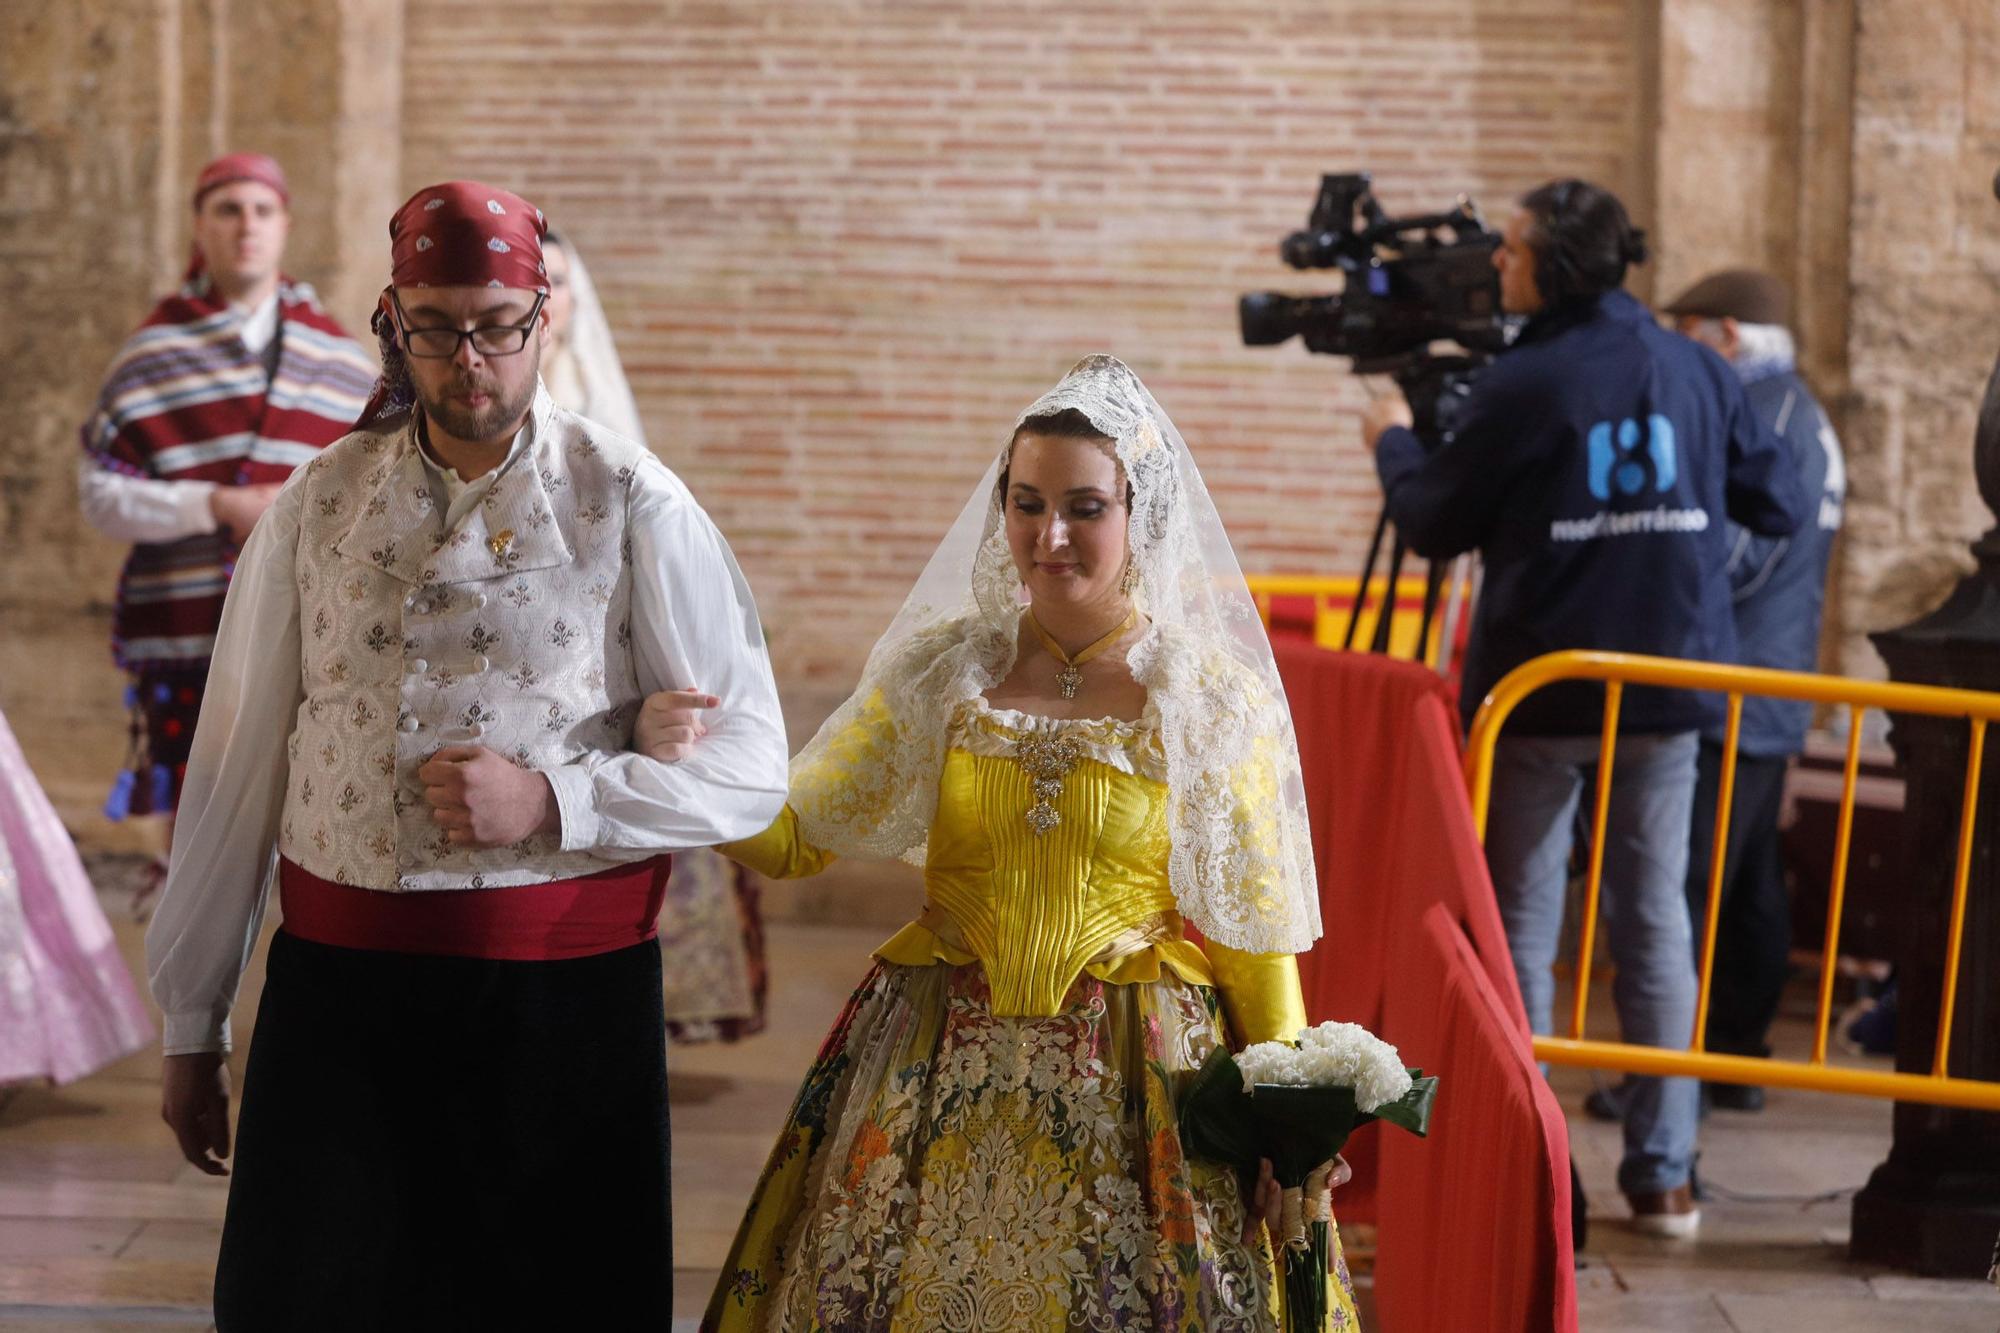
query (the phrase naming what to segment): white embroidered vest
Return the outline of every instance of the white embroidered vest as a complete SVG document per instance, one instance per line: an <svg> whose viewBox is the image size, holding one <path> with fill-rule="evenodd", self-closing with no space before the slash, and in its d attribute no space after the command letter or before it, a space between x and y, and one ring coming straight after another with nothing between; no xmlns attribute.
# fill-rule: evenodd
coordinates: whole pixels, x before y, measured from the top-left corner
<svg viewBox="0 0 2000 1333"><path fill-rule="evenodd" d="M289 744L289 775L279 845L282 854L323 879L379 891L456 890L543 882L602 871L607 863L541 834L504 848L454 848L433 819L416 772L440 746L480 744L530 769L564 764L589 751L624 751L641 696L632 662L626 529L628 488L645 449L559 408L538 391L532 413L532 436L455 531L446 533L410 421L351 434L321 452L305 470L296 574L300 598L304 697Z"/></svg>

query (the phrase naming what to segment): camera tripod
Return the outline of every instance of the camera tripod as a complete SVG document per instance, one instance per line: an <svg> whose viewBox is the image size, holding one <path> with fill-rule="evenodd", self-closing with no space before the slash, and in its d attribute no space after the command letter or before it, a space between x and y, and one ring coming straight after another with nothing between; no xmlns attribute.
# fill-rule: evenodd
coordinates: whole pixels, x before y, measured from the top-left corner
<svg viewBox="0 0 2000 1333"><path fill-rule="evenodd" d="M1424 661L1442 601L1443 614L1434 666L1440 675L1449 675L1459 621L1470 609L1477 595L1478 568L1469 554L1444 561L1428 561L1420 620L1411 660ZM1391 654L1391 630L1401 572L1410 552L1400 532L1390 537L1390 554L1380 606L1367 652L1385 655ZM1342 641L1343 650L1352 650L1390 523L1386 500L1377 517Z"/></svg>

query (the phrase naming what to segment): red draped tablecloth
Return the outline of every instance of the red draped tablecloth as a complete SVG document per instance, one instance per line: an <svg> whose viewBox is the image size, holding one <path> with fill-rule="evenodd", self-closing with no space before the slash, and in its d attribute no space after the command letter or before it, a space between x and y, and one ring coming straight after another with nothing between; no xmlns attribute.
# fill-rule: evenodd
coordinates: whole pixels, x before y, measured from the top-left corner
<svg viewBox="0 0 2000 1333"><path fill-rule="evenodd" d="M1562 1113L1517 1027L1518 1001L1502 996L1446 904L1438 903L1396 945L1396 970L1388 996L1386 1022L1407 1062L1441 1078L1428 1139L1395 1132L1383 1134L1375 1284L1376 1305L1382 1327L1395 1333L1573 1333L1577 1326L1567 1135Z"/></svg>
<svg viewBox="0 0 2000 1333"><path fill-rule="evenodd" d="M1495 985L1522 1007L1461 776L1457 727L1451 692L1435 673L1420 664L1373 654L1325 650L1300 639L1277 635L1272 642L1297 732L1317 866L1324 937L1299 963L1308 1018L1357 1022L1395 1041L1383 1028L1383 1004L1394 943L1431 903L1445 901L1491 963ZM1357 1133L1346 1155L1355 1175L1336 1200L1342 1218L1363 1224L1376 1220L1379 1131L1371 1126Z"/></svg>
<svg viewBox="0 0 2000 1333"><path fill-rule="evenodd" d="M1446 684L1423 665L1377 655L1326 650L1281 637L1273 645L1297 732L1311 817L1325 939L1300 962L1308 1012L1315 1022L1333 1017L1372 1026L1379 1020L1391 942L1435 902L1444 902L1465 930L1496 988L1527 1023L1466 793L1454 703Z"/></svg>

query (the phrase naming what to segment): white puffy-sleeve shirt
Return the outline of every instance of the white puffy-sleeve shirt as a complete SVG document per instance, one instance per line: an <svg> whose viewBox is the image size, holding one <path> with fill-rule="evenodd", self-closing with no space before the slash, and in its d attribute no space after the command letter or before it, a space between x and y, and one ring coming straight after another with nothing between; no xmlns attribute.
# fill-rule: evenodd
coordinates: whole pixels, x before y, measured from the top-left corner
<svg viewBox="0 0 2000 1333"><path fill-rule="evenodd" d="M777 694L752 593L719 531L661 465L637 469L630 510L633 652L642 692L693 687L718 696L722 704L703 718L708 731L690 758L669 765L632 752L589 754L572 764L542 769L561 814L561 846L621 861L741 839L765 829L781 811L786 793L787 745ZM179 808L167 884L147 937L148 971L154 997L165 1013L166 1054L229 1049L228 1013L261 927L286 789L287 744L303 697L299 598L295 573L302 469L284 489L250 536L227 597Z"/></svg>

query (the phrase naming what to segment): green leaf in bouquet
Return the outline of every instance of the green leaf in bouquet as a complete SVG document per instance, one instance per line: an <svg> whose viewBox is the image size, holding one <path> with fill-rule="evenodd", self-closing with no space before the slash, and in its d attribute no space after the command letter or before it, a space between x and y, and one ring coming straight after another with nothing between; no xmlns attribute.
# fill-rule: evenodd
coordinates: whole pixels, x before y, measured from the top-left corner
<svg viewBox="0 0 2000 1333"><path fill-rule="evenodd" d="M1311 1170L1337 1155L1361 1120L1352 1087L1323 1087L1258 1084L1249 1100L1257 1123L1257 1138L1272 1161L1274 1175L1282 1188L1302 1186Z"/></svg>
<svg viewBox="0 0 2000 1333"><path fill-rule="evenodd" d="M1378 1119L1425 1137L1439 1081L1411 1068L1412 1087L1403 1097L1370 1113L1358 1111L1352 1087L1307 1087L1261 1084L1247 1097L1241 1070L1226 1048L1213 1049L1187 1085L1180 1100L1179 1117L1184 1150L1191 1156L1219 1162L1234 1167L1246 1184L1255 1179L1260 1157L1270 1157L1277 1182L1286 1188L1302 1185L1308 1172L1340 1152L1356 1128Z"/></svg>
<svg viewBox="0 0 2000 1333"><path fill-rule="evenodd" d="M1239 1067L1227 1049L1218 1046L1207 1056L1186 1087L1180 1100L1179 1121L1184 1151L1190 1156L1215 1161L1234 1167L1247 1182L1256 1179L1261 1155L1257 1126Z"/></svg>
<svg viewBox="0 0 2000 1333"><path fill-rule="evenodd" d="M1420 1069L1413 1068L1408 1071L1412 1079L1412 1087L1402 1098L1379 1107L1372 1113L1361 1113L1360 1122L1379 1119L1421 1137L1427 1137L1428 1124L1436 1094L1438 1079L1434 1076L1425 1077Z"/></svg>

